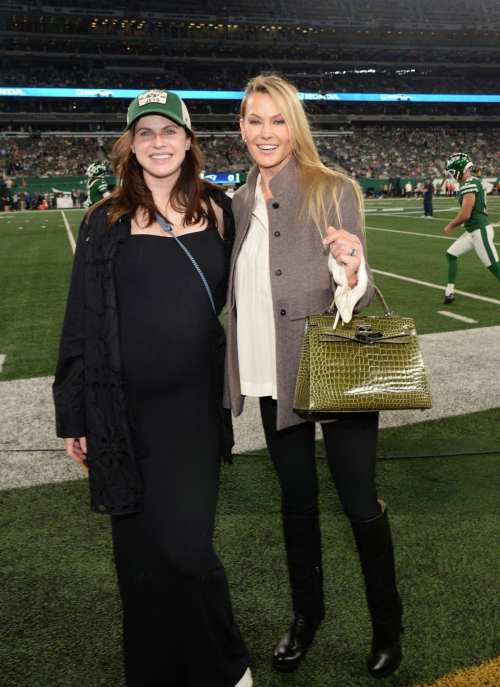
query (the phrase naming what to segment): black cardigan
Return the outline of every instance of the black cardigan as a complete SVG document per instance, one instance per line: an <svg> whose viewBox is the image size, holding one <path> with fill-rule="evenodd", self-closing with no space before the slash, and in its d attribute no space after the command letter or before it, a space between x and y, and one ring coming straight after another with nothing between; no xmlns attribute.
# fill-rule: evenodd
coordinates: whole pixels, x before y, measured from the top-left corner
<svg viewBox="0 0 500 687"><path fill-rule="evenodd" d="M65 438L85 436L87 440L86 464L89 469L89 481L92 511L117 515L142 511L143 490L135 459L141 455L140 441L129 407L126 381L121 368L118 321L114 277L114 265L119 243L127 240L131 231L131 218L126 214L112 226L109 236L104 229L109 204L105 203L82 221L79 231L61 337L53 391L56 413L57 436ZM223 460L230 463L233 440L230 412L222 407L225 337L222 325L214 318L212 349L217 398L217 419ZM205 184L208 195L223 211L226 254L226 279L214 297L217 313L221 311L225 300L229 267L235 232L231 201L225 193L213 185Z"/></svg>

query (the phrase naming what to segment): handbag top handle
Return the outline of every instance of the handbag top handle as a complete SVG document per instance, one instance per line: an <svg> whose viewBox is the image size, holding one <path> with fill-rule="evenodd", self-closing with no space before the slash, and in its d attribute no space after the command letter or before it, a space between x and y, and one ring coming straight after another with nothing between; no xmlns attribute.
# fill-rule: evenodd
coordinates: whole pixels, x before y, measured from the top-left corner
<svg viewBox="0 0 500 687"><path fill-rule="evenodd" d="M394 315L393 311L389 311L389 307L382 294L375 284L374 286L375 293L379 300L381 304L384 311L385 317L390 317ZM336 314L336 309L335 300L333 299L331 304L326 313L332 314Z"/></svg>

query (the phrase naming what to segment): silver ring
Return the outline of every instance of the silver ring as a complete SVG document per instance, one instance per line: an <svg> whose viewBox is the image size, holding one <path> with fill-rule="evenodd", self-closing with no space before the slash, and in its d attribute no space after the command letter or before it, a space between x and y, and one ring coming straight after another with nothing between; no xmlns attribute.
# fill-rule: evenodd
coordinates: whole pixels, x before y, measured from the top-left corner
<svg viewBox="0 0 500 687"><path fill-rule="evenodd" d="M355 248L353 247L352 246L349 252L349 255L352 256L356 256L357 252Z"/></svg>

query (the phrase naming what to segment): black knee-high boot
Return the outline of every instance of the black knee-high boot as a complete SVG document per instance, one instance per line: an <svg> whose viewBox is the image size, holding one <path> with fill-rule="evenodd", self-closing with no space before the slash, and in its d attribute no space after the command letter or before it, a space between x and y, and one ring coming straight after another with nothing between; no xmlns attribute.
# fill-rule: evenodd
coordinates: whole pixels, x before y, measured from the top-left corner
<svg viewBox="0 0 500 687"><path fill-rule="evenodd" d="M402 616L402 603L397 590L393 546L387 512L383 503L383 512L375 519L363 522L355 522L351 521L365 581L368 606L372 618L373 636L371 651L367 662L368 670L373 677L386 677L395 671L401 663L402 655L400 635L403 631L401 624Z"/></svg>
<svg viewBox="0 0 500 687"><path fill-rule="evenodd" d="M303 659L319 625L323 619L325 611L322 586L323 580L321 550L321 537L318 507L308 512L299 514L283 512L283 526L286 551L292 595L294 616L288 629L276 647L273 656L273 667L280 672L293 672Z"/></svg>

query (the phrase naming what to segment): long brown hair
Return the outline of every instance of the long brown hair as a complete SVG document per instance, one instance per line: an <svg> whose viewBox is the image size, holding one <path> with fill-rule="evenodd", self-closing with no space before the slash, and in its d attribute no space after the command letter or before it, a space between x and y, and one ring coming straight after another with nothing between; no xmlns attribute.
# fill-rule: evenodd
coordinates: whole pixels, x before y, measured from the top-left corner
<svg viewBox="0 0 500 687"><path fill-rule="evenodd" d="M146 227L151 226L156 220L155 215L158 214L168 221L163 212L156 206L151 192L144 179L143 170L131 148L137 122L114 143L111 155L111 159L117 183L110 195L92 206L88 213L87 220L95 209L106 202L111 206L106 218L106 232L110 234L112 225L125 214L129 214L132 219L141 210L147 219ZM190 139L190 147L181 166L180 174L170 193L170 205L176 211L184 214L184 224L187 226L205 222L217 224L216 216L209 198L205 190L207 184L200 179L200 173L204 165L205 159L194 133L185 127L186 134Z"/></svg>
<svg viewBox="0 0 500 687"><path fill-rule="evenodd" d="M268 94L276 104L289 129L291 146L300 171L300 185L301 211L307 210L322 237L326 229L328 217L333 207L341 223L340 203L343 193L348 185L353 189L358 206L362 225L364 220L364 198L359 184L339 170L326 167L322 162L312 136L311 129L303 104L294 85L278 75L256 76L248 82L240 108L241 120L245 118L247 102L250 95L256 92ZM329 199L325 204L325 197Z"/></svg>

